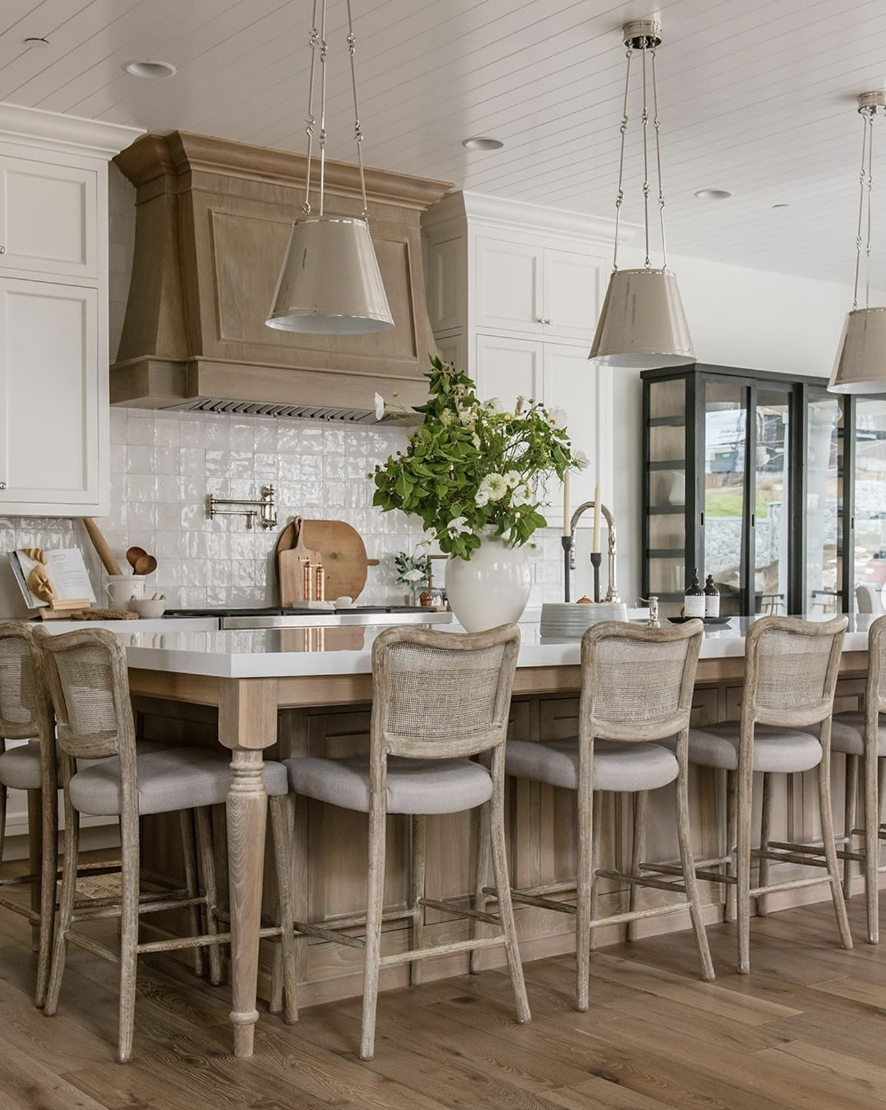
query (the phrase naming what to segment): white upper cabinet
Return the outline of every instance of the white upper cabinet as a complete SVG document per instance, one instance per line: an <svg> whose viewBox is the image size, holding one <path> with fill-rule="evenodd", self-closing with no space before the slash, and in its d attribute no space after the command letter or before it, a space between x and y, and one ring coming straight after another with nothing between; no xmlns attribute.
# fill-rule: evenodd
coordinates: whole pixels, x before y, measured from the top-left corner
<svg viewBox="0 0 886 1110"><path fill-rule="evenodd" d="M101 447L108 409L107 373L98 374L98 292L90 287L8 278L0 280L0 509L9 515L40 510L47 515L69 514L74 507L97 507L101 500L101 468L108 463Z"/></svg>
<svg viewBox="0 0 886 1110"><path fill-rule="evenodd" d="M573 338L589 345L593 337L601 305L601 285L605 263L602 257L560 249L545 248L543 258L544 291L543 308L546 337L562 339Z"/></svg>
<svg viewBox="0 0 886 1110"><path fill-rule="evenodd" d="M45 112L0 102L0 513L25 516L102 516L109 510L108 283L107 161L141 134L137 129Z"/></svg>
<svg viewBox="0 0 886 1110"><path fill-rule="evenodd" d="M474 295L476 328L491 329L542 335L544 331L543 281L542 268L544 251L541 246L478 235L475 248L476 284Z"/></svg>
<svg viewBox="0 0 886 1110"><path fill-rule="evenodd" d="M18 272L76 279L96 279L98 275L98 170L94 167L64 164L37 157L26 158L0 154L0 273Z"/></svg>

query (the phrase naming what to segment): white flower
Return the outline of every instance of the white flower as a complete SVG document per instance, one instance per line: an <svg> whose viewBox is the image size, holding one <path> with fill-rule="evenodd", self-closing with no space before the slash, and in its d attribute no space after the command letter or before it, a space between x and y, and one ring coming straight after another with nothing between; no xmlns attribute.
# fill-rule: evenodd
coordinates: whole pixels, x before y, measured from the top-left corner
<svg viewBox="0 0 886 1110"><path fill-rule="evenodd" d="M485 402L485 406L491 413L499 413L503 411L503 406L501 400L496 397L492 397Z"/></svg>
<svg viewBox="0 0 886 1110"><path fill-rule="evenodd" d="M450 426L453 422L453 415L448 411L444 410L440 415L440 421L443 426L446 427Z"/></svg>
<svg viewBox="0 0 886 1110"><path fill-rule="evenodd" d="M478 507L483 507L487 505L489 501L489 494L486 488L481 486L481 487L475 495L475 502Z"/></svg>
<svg viewBox="0 0 886 1110"><path fill-rule="evenodd" d="M413 569L403 573L402 577L405 581L414 582L421 580L424 578L423 572L417 569Z"/></svg>
<svg viewBox="0 0 886 1110"><path fill-rule="evenodd" d="M437 538L437 530L432 527L426 530L426 536L425 543L433 543Z"/></svg>
<svg viewBox="0 0 886 1110"><path fill-rule="evenodd" d="M454 538L463 533L471 531L470 527L467 523L466 517L462 515L455 518L449 522L447 529L450 536Z"/></svg>
<svg viewBox="0 0 886 1110"><path fill-rule="evenodd" d="M511 497L511 506L518 507L524 505L531 499L531 491L528 485L524 483L513 490Z"/></svg>
<svg viewBox="0 0 886 1110"><path fill-rule="evenodd" d="M549 426L556 429L565 427L567 416L566 411L559 407L555 407L546 414L546 419Z"/></svg>
<svg viewBox="0 0 886 1110"><path fill-rule="evenodd" d="M375 412L376 420L378 421L382 420L385 414L385 402L382 396L376 392L374 396Z"/></svg>
<svg viewBox="0 0 886 1110"><path fill-rule="evenodd" d="M481 484L481 490L485 489L488 494L489 500L497 501L504 497L508 489L506 481L503 475L494 472L487 475L483 480Z"/></svg>
<svg viewBox="0 0 886 1110"><path fill-rule="evenodd" d="M477 416L476 407L472 406L461 411L459 417L461 424L467 428L472 428L476 422Z"/></svg>
<svg viewBox="0 0 886 1110"><path fill-rule="evenodd" d="M573 451L573 468L579 470L585 470L590 464L590 460L584 452L580 450Z"/></svg>
<svg viewBox="0 0 886 1110"><path fill-rule="evenodd" d="M473 446L478 450L481 446L481 441L479 436L475 432L472 439Z"/></svg>
<svg viewBox="0 0 886 1110"><path fill-rule="evenodd" d="M521 474L517 471L512 470L505 473L504 479L508 487L512 490L516 489L520 484L522 479Z"/></svg>

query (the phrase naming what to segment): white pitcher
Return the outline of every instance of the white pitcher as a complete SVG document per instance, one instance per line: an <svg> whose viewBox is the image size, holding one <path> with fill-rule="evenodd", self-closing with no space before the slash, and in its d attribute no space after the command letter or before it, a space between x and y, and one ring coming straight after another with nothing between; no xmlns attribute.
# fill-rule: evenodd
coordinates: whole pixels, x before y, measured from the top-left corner
<svg viewBox="0 0 886 1110"><path fill-rule="evenodd" d="M105 590L113 606L120 609L126 609L130 600L143 598L145 583L144 577L131 575L110 575L105 586Z"/></svg>

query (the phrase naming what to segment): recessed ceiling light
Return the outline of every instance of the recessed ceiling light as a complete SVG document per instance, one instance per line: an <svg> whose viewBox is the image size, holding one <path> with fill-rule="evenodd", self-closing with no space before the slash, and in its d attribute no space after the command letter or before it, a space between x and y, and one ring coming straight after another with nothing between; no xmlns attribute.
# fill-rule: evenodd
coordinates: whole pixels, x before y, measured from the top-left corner
<svg viewBox="0 0 886 1110"><path fill-rule="evenodd" d="M170 63L159 61L134 61L125 66L126 73L144 79L161 79L173 76L177 71L176 67Z"/></svg>
<svg viewBox="0 0 886 1110"><path fill-rule="evenodd" d="M44 37L29 37L24 40L24 45L31 48L47 48L50 44L48 39Z"/></svg>
<svg viewBox="0 0 886 1110"><path fill-rule="evenodd" d="M710 200L722 200L730 198L733 194L729 191L721 189L705 188L695 192L694 196L699 199Z"/></svg>
<svg viewBox="0 0 886 1110"><path fill-rule="evenodd" d="M498 150L504 147L504 142L490 137L470 137L462 141L462 145L469 150L479 150L483 151Z"/></svg>
<svg viewBox="0 0 886 1110"><path fill-rule="evenodd" d="M785 209L791 206L787 203L778 203L772 205L772 209Z"/></svg>

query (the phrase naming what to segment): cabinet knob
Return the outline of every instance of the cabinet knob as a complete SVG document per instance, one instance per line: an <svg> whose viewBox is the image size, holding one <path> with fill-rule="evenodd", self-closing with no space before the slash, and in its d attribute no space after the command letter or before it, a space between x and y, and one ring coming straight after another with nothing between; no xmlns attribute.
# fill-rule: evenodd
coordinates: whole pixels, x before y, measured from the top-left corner
<svg viewBox="0 0 886 1110"><path fill-rule="evenodd" d="M0 254L5 254L6 250L5 246L4 245L0 245Z"/></svg>
<svg viewBox="0 0 886 1110"><path fill-rule="evenodd" d="M4 481L0 481L0 491L3 491L7 489L7 483Z"/></svg>
<svg viewBox="0 0 886 1110"><path fill-rule="evenodd" d="M537 323L544 324L545 322L544 318L540 317L537 317L536 320Z"/></svg>
<svg viewBox="0 0 886 1110"><path fill-rule="evenodd" d="M552 319L550 318L545 318L543 322L543 323L547 325L551 325L552 323Z"/></svg>

